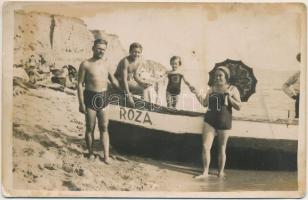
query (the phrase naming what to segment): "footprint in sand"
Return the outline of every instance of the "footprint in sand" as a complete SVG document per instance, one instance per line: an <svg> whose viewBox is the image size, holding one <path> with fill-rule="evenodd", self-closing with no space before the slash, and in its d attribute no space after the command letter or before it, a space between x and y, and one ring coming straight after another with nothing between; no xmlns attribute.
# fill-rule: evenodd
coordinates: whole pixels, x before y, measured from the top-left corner
<svg viewBox="0 0 308 200"><path fill-rule="evenodd" d="M23 153L28 156L32 156L34 153L34 149L31 148L31 147L27 147L23 149Z"/></svg>
<svg viewBox="0 0 308 200"><path fill-rule="evenodd" d="M84 170L81 168L77 168L79 169L75 169L76 174L79 176L85 176Z"/></svg>
<svg viewBox="0 0 308 200"><path fill-rule="evenodd" d="M80 191L81 189L75 185L72 181L64 181L63 179L62 184L62 185L66 187L71 191Z"/></svg>
<svg viewBox="0 0 308 200"><path fill-rule="evenodd" d="M62 168L65 172L70 173L74 172L74 164L64 163L63 162Z"/></svg>
<svg viewBox="0 0 308 200"><path fill-rule="evenodd" d="M25 171L24 172L24 177L28 179L29 179L28 182L29 183L33 183L31 182L35 183L37 180L38 176L31 171L29 170Z"/></svg>
<svg viewBox="0 0 308 200"><path fill-rule="evenodd" d="M56 165L52 163L45 163L44 165L44 169L45 168L49 170L56 170Z"/></svg>

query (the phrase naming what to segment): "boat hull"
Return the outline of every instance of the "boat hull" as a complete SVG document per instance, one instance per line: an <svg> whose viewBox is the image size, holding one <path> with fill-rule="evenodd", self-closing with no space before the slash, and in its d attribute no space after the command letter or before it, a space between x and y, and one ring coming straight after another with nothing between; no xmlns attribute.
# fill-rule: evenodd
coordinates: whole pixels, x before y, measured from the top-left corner
<svg viewBox="0 0 308 200"><path fill-rule="evenodd" d="M111 145L118 151L126 154L143 156L161 160L183 162L190 164L202 165L201 159L202 155L202 140L201 135L203 123L202 116L193 116L169 114L136 109L118 106L112 106L110 117L109 128ZM285 124L273 124L257 122L234 121L232 131L227 146L227 157L226 168L237 169L264 170L297 170L297 126L292 125L287 127ZM217 141L214 140L211 154L212 158L211 167L217 167Z"/></svg>

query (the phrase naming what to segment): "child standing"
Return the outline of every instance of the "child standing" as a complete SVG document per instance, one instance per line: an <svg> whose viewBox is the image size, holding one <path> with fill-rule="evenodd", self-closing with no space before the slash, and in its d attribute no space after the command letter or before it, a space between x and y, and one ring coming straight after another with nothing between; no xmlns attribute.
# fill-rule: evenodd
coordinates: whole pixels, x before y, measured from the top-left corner
<svg viewBox="0 0 308 200"><path fill-rule="evenodd" d="M167 105L169 108L173 108L176 109L176 107L178 100L179 95L181 92L181 84L182 78L186 85L190 87L190 85L186 80L183 75L179 70L179 66L180 68L182 64L181 58L178 56L172 56L170 60L170 64L172 68L172 71L167 72L168 82L166 96Z"/></svg>

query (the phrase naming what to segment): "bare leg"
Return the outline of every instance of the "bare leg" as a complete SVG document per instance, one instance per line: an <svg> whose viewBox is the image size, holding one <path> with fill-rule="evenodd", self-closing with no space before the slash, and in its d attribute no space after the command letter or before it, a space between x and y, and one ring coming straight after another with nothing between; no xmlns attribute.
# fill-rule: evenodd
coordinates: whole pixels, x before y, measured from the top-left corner
<svg viewBox="0 0 308 200"><path fill-rule="evenodd" d="M299 118L299 105L300 95L298 95L296 96L295 107L295 118Z"/></svg>
<svg viewBox="0 0 308 200"><path fill-rule="evenodd" d="M94 132L96 121L96 111L93 110L89 108L86 108L87 113L85 114L86 122L86 128L85 137L87 148L89 152L88 158L91 159L94 157L93 150Z"/></svg>
<svg viewBox="0 0 308 200"><path fill-rule="evenodd" d="M220 177L224 177L224 169L226 161L226 151L227 141L229 137L229 131L227 130L219 130L218 133L218 176Z"/></svg>
<svg viewBox="0 0 308 200"><path fill-rule="evenodd" d="M170 93L168 92L166 92L166 95L167 107L170 108L172 107L172 97Z"/></svg>
<svg viewBox="0 0 308 200"><path fill-rule="evenodd" d="M208 123L204 122L203 135L202 134L203 146L203 150L202 154L203 164L204 170L202 175L196 177L197 179L201 178L205 178L208 176L209 168L211 157L211 149L212 145L215 135L215 129L211 126Z"/></svg>
<svg viewBox="0 0 308 200"><path fill-rule="evenodd" d="M97 115L98 119L98 125L100 132L100 140L102 147L103 145L104 156L104 160L108 165L109 161L109 141L108 124L109 121L107 112L105 109L101 109L103 110L98 111Z"/></svg>
<svg viewBox="0 0 308 200"><path fill-rule="evenodd" d="M172 106L175 110L176 108L176 106L178 102L178 95L173 95L172 98Z"/></svg>
<svg viewBox="0 0 308 200"><path fill-rule="evenodd" d="M170 108L176 109L176 107L178 99L178 95L174 95L168 92L166 93L167 107Z"/></svg>
<svg viewBox="0 0 308 200"><path fill-rule="evenodd" d="M151 102L150 89L151 88L145 88L144 90L143 88L142 98L144 101Z"/></svg>

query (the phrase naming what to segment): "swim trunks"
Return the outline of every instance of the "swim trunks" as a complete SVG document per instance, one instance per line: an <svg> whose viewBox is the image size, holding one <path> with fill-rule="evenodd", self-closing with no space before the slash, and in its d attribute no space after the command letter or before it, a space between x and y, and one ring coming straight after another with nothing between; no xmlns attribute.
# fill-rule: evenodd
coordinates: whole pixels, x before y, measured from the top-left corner
<svg viewBox="0 0 308 200"><path fill-rule="evenodd" d="M218 93L212 93L209 95L208 106L208 111L205 113L204 118L204 122L206 122L212 126L217 130L227 130L231 129L232 125L232 107L230 103L227 104L229 105L225 105L225 98L227 98L228 97L224 94Z"/></svg>
<svg viewBox="0 0 308 200"><path fill-rule="evenodd" d="M84 90L84 102L86 107L96 111L98 111L105 108L108 104L108 100L107 91L99 92L95 92L88 90Z"/></svg>

